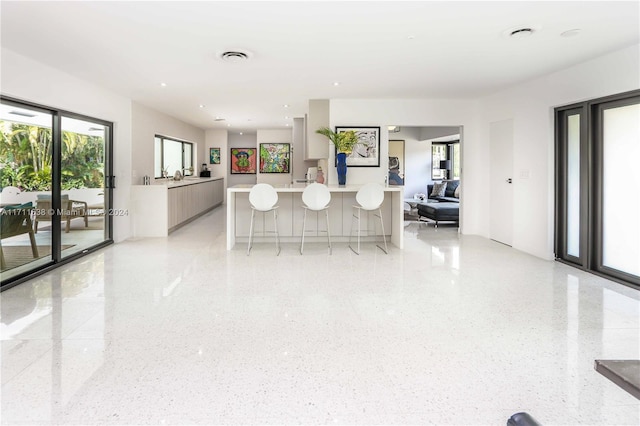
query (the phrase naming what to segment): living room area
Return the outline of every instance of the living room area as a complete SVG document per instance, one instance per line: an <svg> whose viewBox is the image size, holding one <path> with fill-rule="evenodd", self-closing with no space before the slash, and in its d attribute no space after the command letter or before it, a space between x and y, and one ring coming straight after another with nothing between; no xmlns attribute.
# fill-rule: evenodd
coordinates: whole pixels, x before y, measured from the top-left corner
<svg viewBox="0 0 640 426"><path fill-rule="evenodd" d="M420 221L431 224L436 228L440 225L458 228L460 223L461 187L461 141L462 126L389 126L389 185L404 185L405 222Z"/></svg>

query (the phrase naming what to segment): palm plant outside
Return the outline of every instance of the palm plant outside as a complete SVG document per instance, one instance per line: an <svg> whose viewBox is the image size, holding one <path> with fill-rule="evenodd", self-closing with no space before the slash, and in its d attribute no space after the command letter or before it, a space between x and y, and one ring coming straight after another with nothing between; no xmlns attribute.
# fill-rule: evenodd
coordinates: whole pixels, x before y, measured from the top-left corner
<svg viewBox="0 0 640 426"><path fill-rule="evenodd" d="M51 129L37 126L0 121L0 187L15 186L27 191L44 191L51 190L51 176L52 146ZM63 131L62 136L62 190L77 188L102 188L104 184L104 141L102 137L98 137Z"/></svg>

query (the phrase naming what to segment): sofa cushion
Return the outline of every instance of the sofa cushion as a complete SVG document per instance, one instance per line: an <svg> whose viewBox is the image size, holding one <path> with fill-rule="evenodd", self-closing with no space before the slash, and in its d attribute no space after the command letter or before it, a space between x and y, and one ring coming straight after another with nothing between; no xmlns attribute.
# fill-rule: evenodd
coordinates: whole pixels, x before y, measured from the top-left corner
<svg viewBox="0 0 640 426"><path fill-rule="evenodd" d="M433 197L443 197L445 194L447 186L447 182L437 182L439 183L434 183L432 191L430 192L430 196Z"/></svg>
<svg viewBox="0 0 640 426"><path fill-rule="evenodd" d="M460 185L458 185L455 190L454 195L454 197L459 199L460 197Z"/></svg>
<svg viewBox="0 0 640 426"><path fill-rule="evenodd" d="M461 182L458 180L453 180L451 181L447 181L447 184L444 196L447 197L455 197L455 192Z"/></svg>
<svg viewBox="0 0 640 426"><path fill-rule="evenodd" d="M440 202L457 203L461 202L460 201L459 198L451 197L439 197L436 199Z"/></svg>

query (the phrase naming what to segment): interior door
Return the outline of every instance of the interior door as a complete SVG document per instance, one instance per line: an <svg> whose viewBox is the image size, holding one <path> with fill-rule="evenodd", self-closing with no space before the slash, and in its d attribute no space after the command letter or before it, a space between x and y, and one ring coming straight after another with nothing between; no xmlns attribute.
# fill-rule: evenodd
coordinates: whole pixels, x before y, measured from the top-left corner
<svg viewBox="0 0 640 426"><path fill-rule="evenodd" d="M490 232L490 239L512 246L513 229L513 119L490 123Z"/></svg>

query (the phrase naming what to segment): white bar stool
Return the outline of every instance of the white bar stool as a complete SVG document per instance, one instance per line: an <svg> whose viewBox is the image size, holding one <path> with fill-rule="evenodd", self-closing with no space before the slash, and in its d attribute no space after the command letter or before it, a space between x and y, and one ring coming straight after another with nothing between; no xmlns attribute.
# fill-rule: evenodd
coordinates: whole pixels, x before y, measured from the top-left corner
<svg viewBox="0 0 640 426"><path fill-rule="evenodd" d="M329 254L333 253L332 252L330 236L330 228L328 211L331 198L331 194L329 190L325 185L318 183L312 183L306 187L302 194L302 198L304 211L302 235L300 250L300 254L303 254L304 240L306 229L306 222L307 212L310 210L316 212L316 222L320 211L325 211L326 219L326 230L328 242ZM319 230L318 230L318 232L324 232Z"/></svg>
<svg viewBox="0 0 640 426"><path fill-rule="evenodd" d="M254 185L250 191L249 198L252 210L250 230L249 241L247 251L247 255L249 255L252 245L255 215L256 211L262 212L264 218L264 214L273 211L274 223L274 231L264 231L275 233L276 243L276 255L280 254L279 236L277 222L277 209L278 195L275 189L271 185L262 183Z"/></svg>
<svg viewBox="0 0 640 426"><path fill-rule="evenodd" d="M384 200L384 189L381 185L374 183L370 183L362 186L356 195L356 200L359 205L354 205L353 208L351 230L349 238L349 246L354 253L360 254L361 219L361 213L364 209L367 215L372 211L378 210L374 215L380 219L380 222L384 244L384 248L376 244L376 246L382 250L386 255L388 250L387 246L385 234L381 209L381 206ZM353 233L353 219L357 219L358 223L358 231L357 250L354 250L351 245L351 241ZM374 226L374 235L375 233L375 224Z"/></svg>

